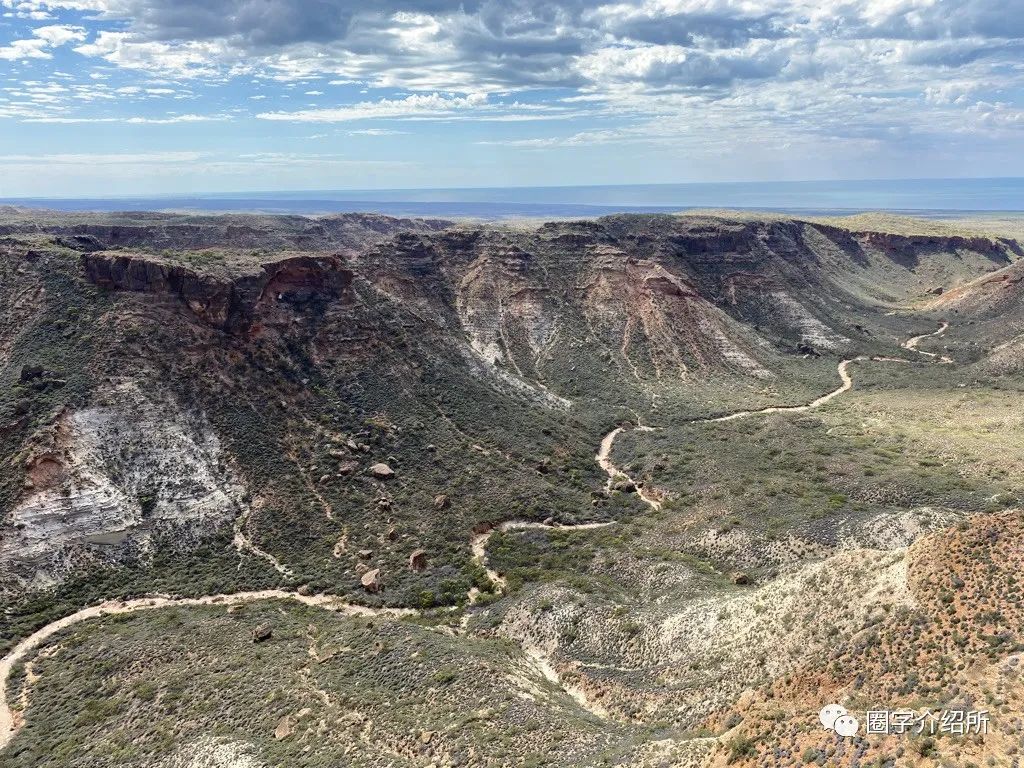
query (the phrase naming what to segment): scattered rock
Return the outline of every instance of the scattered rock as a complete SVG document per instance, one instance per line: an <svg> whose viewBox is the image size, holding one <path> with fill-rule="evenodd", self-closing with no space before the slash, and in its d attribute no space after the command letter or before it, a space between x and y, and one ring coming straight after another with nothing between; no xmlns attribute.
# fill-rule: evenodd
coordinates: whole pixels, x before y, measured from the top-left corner
<svg viewBox="0 0 1024 768"><path fill-rule="evenodd" d="M448 507L450 503L449 497L445 494L440 494L434 497L434 507L439 510L444 509Z"/></svg>
<svg viewBox="0 0 1024 768"><path fill-rule="evenodd" d="M373 555L373 551L369 549L360 549L357 554L360 559L368 559Z"/></svg>
<svg viewBox="0 0 1024 768"><path fill-rule="evenodd" d="M731 580L734 585L748 585L752 583L750 576L746 572L733 572L731 576Z"/></svg>
<svg viewBox="0 0 1024 768"><path fill-rule="evenodd" d="M944 294L944 288L941 286L936 286L928 291L929 294L938 296Z"/></svg>
<svg viewBox="0 0 1024 768"><path fill-rule="evenodd" d="M389 479L395 475L394 470L386 463L380 462L373 465L369 468L369 472L375 477L379 479Z"/></svg>
<svg viewBox="0 0 1024 768"><path fill-rule="evenodd" d="M363 588L370 593L378 593L382 587L380 580L380 569L374 569L368 571L362 575L360 582Z"/></svg>
<svg viewBox="0 0 1024 768"><path fill-rule="evenodd" d="M275 739L279 741L287 738L293 734L293 724L290 716L284 715L278 722L274 732Z"/></svg>
<svg viewBox="0 0 1024 768"><path fill-rule="evenodd" d="M398 537L397 530L394 525L390 525L386 533L385 534L385 538L389 541L395 541ZM390 500L389 505L390 507Z"/></svg>
<svg viewBox="0 0 1024 768"><path fill-rule="evenodd" d="M272 636L272 626L269 624L261 624L252 630L252 639L255 644L269 640Z"/></svg>
<svg viewBox="0 0 1024 768"><path fill-rule="evenodd" d="M338 468L338 474L343 475L350 475L357 471L360 465L357 461L350 460L340 461Z"/></svg>
<svg viewBox="0 0 1024 768"><path fill-rule="evenodd" d="M632 493L636 491L636 485L634 481L628 478L623 478L616 481L613 486L614 490L625 493Z"/></svg>
<svg viewBox="0 0 1024 768"><path fill-rule="evenodd" d="M422 744L430 744L434 736L435 735L433 731L421 731L419 738Z"/></svg>
<svg viewBox="0 0 1024 768"><path fill-rule="evenodd" d="M44 367L37 365L26 365L22 367L20 375L20 382L24 383L42 378L45 372Z"/></svg>
<svg viewBox="0 0 1024 768"><path fill-rule="evenodd" d="M303 584L298 588L297 593L302 596L309 596L313 594L313 590L310 584Z"/></svg>
<svg viewBox="0 0 1024 768"><path fill-rule="evenodd" d="M807 344L803 342L799 342L797 345L797 352L800 354L817 358L821 356L814 348Z"/></svg>
<svg viewBox="0 0 1024 768"><path fill-rule="evenodd" d="M426 569L427 565L427 554L425 550L421 549L416 549L409 555L409 568L413 571L421 571Z"/></svg>

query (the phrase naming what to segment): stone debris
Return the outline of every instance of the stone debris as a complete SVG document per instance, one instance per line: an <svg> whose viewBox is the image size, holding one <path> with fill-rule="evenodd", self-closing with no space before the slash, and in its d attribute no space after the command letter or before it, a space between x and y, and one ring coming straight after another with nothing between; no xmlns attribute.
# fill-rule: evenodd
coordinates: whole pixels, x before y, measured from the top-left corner
<svg viewBox="0 0 1024 768"><path fill-rule="evenodd" d="M427 569L427 554L425 550L421 549L416 549L409 555L409 568L413 571L421 571Z"/></svg>
<svg viewBox="0 0 1024 768"><path fill-rule="evenodd" d="M380 579L380 569L372 569L363 574L360 580L362 586L368 593L378 593L383 588Z"/></svg>
<svg viewBox="0 0 1024 768"><path fill-rule="evenodd" d="M369 468L369 472L376 478L381 479L387 479L392 478L395 474L394 470L386 463L380 462L373 465Z"/></svg>

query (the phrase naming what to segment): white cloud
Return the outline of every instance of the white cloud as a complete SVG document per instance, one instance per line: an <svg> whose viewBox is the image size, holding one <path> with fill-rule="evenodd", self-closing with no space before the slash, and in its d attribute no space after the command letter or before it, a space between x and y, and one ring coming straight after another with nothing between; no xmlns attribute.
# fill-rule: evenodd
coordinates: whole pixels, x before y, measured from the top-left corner
<svg viewBox="0 0 1024 768"><path fill-rule="evenodd" d="M34 40L17 40L13 41L7 46L0 47L0 60L15 61L29 59L46 59L51 58L51 54L46 50L48 46L46 42L42 40L36 39Z"/></svg>
<svg viewBox="0 0 1024 768"><path fill-rule="evenodd" d="M464 96L448 96L437 93L430 94L414 94L402 99L384 99L374 102L362 102L342 107L288 112L271 112L257 114L258 118L266 120L304 122L344 122L370 119L424 117L443 117L462 110L476 110L487 106L487 94L477 93Z"/></svg>
<svg viewBox="0 0 1024 768"><path fill-rule="evenodd" d="M58 116L45 116L28 118L25 122L63 124L96 123L110 123L162 125L185 123L218 122L233 119L228 115L216 115L182 114L163 117L126 116L122 117L80 117Z"/></svg>
<svg viewBox="0 0 1024 768"><path fill-rule="evenodd" d="M49 59L55 46L73 44L85 67L101 66L129 98L117 106L115 89L33 91L26 85L0 105L0 116L58 121L183 122L225 118L221 116L79 117L68 106L87 100L122 110L144 96L187 98L235 78L268 89L256 96L221 94L236 101L215 108L228 113L253 100L298 98L308 109L262 108L261 120L312 123L467 121L508 123L507 132L495 128L485 137L491 145L550 151L612 143L651 146L666 153L729 152L728 143L779 148L792 141L833 150L869 151L882 147L926 153L951 138L1024 136L1020 116L1024 108L1024 13L1015 12L1020 0L669 0L322 0L21 0L0 0L11 13L55 15L67 22L66 10L91 11L89 36L72 24L54 23L0 49L0 60ZM386 90L387 97L353 96L348 89L326 89L330 95L313 103L299 95L322 98L324 84ZM566 122L540 138L511 124L540 120ZM147 88L155 74L175 81L164 94ZM383 136L388 127L373 127L352 135Z"/></svg>
<svg viewBox="0 0 1024 768"><path fill-rule="evenodd" d="M76 52L84 56L101 58L120 67L141 70L163 75L187 77L212 76L219 74L222 66L230 60L230 50L226 43L219 41L189 41L175 44L157 41L138 41L131 33L105 30L98 33L94 41L74 48Z"/></svg>
<svg viewBox="0 0 1024 768"><path fill-rule="evenodd" d="M65 153L34 155L25 154L9 155L0 155L0 165L48 164L75 165L135 165L142 164L195 162L203 157L202 153L191 151L178 151L159 153L81 153Z"/></svg>
<svg viewBox="0 0 1024 768"><path fill-rule="evenodd" d="M68 43L81 41L86 39L86 31L83 27L62 25L50 25L48 26L40 27L33 30L33 35L38 38L46 41L47 45L51 47L58 47Z"/></svg>
<svg viewBox="0 0 1024 768"><path fill-rule="evenodd" d="M358 135L379 137L382 136L407 135L408 132L389 129L377 128L369 128L365 129L361 129L348 131L348 135L353 136Z"/></svg>
<svg viewBox="0 0 1024 768"><path fill-rule="evenodd" d="M80 27L57 25L51 25L33 29L33 39L14 40L6 46L0 48L0 60L49 59L53 57L50 49L75 41L85 40L85 30Z"/></svg>

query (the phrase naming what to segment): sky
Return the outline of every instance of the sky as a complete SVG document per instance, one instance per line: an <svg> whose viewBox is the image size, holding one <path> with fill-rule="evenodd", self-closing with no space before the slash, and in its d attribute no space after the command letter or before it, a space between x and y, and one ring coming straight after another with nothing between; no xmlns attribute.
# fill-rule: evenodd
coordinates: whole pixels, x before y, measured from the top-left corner
<svg viewBox="0 0 1024 768"><path fill-rule="evenodd" d="M1024 0L363 0L0 0L0 196L92 197L241 191L898 178L1024 176Z"/></svg>

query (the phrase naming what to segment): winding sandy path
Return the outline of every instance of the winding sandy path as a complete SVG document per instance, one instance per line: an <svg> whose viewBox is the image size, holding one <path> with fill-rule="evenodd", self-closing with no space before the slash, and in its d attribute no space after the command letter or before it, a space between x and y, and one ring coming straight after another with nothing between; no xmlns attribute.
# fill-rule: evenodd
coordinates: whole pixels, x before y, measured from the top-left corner
<svg viewBox="0 0 1024 768"><path fill-rule="evenodd" d="M755 415L777 413L802 412L817 408L829 402L852 388L853 380L849 373L849 367L852 363L870 359L866 357L858 357L841 361L838 365L837 370L841 380L841 385L834 390L806 404L794 406L774 406L752 411L742 411L715 418L698 420L690 423L717 423L737 420Z"/></svg>
<svg viewBox="0 0 1024 768"><path fill-rule="evenodd" d="M615 482L621 480L627 480L634 485L637 496L645 503L654 510L661 510L662 502L649 494L643 485L615 466L611 459L611 455L616 438L628 428L620 425L604 436L600 444L599 451L595 458L598 464L609 475L606 485L606 490L610 492ZM630 428L636 431L656 431L654 427L640 425Z"/></svg>
<svg viewBox="0 0 1024 768"><path fill-rule="evenodd" d="M861 356L842 360L836 368L841 382L839 387L805 404L793 406L773 406L757 410L745 410L718 417L692 420L687 424L704 424L728 422L763 414L804 412L824 405L852 388L854 383L849 371L851 364L864 361L907 363L912 362L901 358ZM654 510L661 509L662 504L647 491L643 486L614 465L611 456L616 438L629 427L618 426L602 439L596 461L609 476L606 486L609 490L617 479L626 479L634 484L638 497ZM943 364L955 363L951 358L916 349L922 339L943 335L949 327L949 323L943 321L936 331L912 337L902 344L903 348L934 359ZM638 426L632 428L639 431L657 431L656 427Z"/></svg>
<svg viewBox="0 0 1024 768"><path fill-rule="evenodd" d="M837 371L841 380L840 387L808 403L795 406L773 406L758 410L746 410L719 417L689 421L688 424L715 423L733 421L760 414L799 412L810 410L822 406L852 388L853 380L849 373L849 365L855 362L868 359L864 356L844 360L838 364ZM635 492L642 501L655 510L661 509L662 502L650 494L643 485L614 465L611 456L616 438L630 427L618 426L602 438L596 461L609 477L605 488L610 491L617 480L627 480L635 486ZM636 431L655 431L659 428L647 426L637 426L630 428Z"/></svg>
<svg viewBox="0 0 1024 768"><path fill-rule="evenodd" d="M949 326L948 322L943 321L938 329L933 332L919 335L911 338L902 344L903 348L931 358L936 359L941 363L946 364L952 364L954 360L944 355L923 351L918 349L918 345L922 340L926 338L939 336L945 333Z"/></svg>
<svg viewBox="0 0 1024 768"><path fill-rule="evenodd" d="M470 542L474 560L485 569L488 579L502 591L506 588L507 582L505 578L488 566L486 552L487 545L492 535L498 531L522 530L533 529L576 531L598 529L614 525L615 521L598 522L569 525L552 524L518 520L504 522L485 531L473 535ZM475 602L477 595L471 591L470 602Z"/></svg>
<svg viewBox="0 0 1024 768"><path fill-rule="evenodd" d="M52 622L21 641L0 662L0 752L6 747L17 732L15 716L7 699L7 683L14 666L50 638L62 630L89 619L169 607L194 606L228 606L270 599L288 599L310 606L355 617L397 617L419 615L419 610L404 608L388 608L376 609L349 603L337 597L328 595L306 595L280 590L263 590L195 598L176 598L157 596L124 601L112 600L96 606L91 606Z"/></svg>
<svg viewBox="0 0 1024 768"><path fill-rule="evenodd" d="M257 546L245 532L249 517L251 511L247 510L236 516L233 531L233 545L241 557L244 552L248 552L255 556L265 560L279 573L285 576L292 576L293 572L279 561L276 557ZM238 566L241 570L241 558Z"/></svg>

